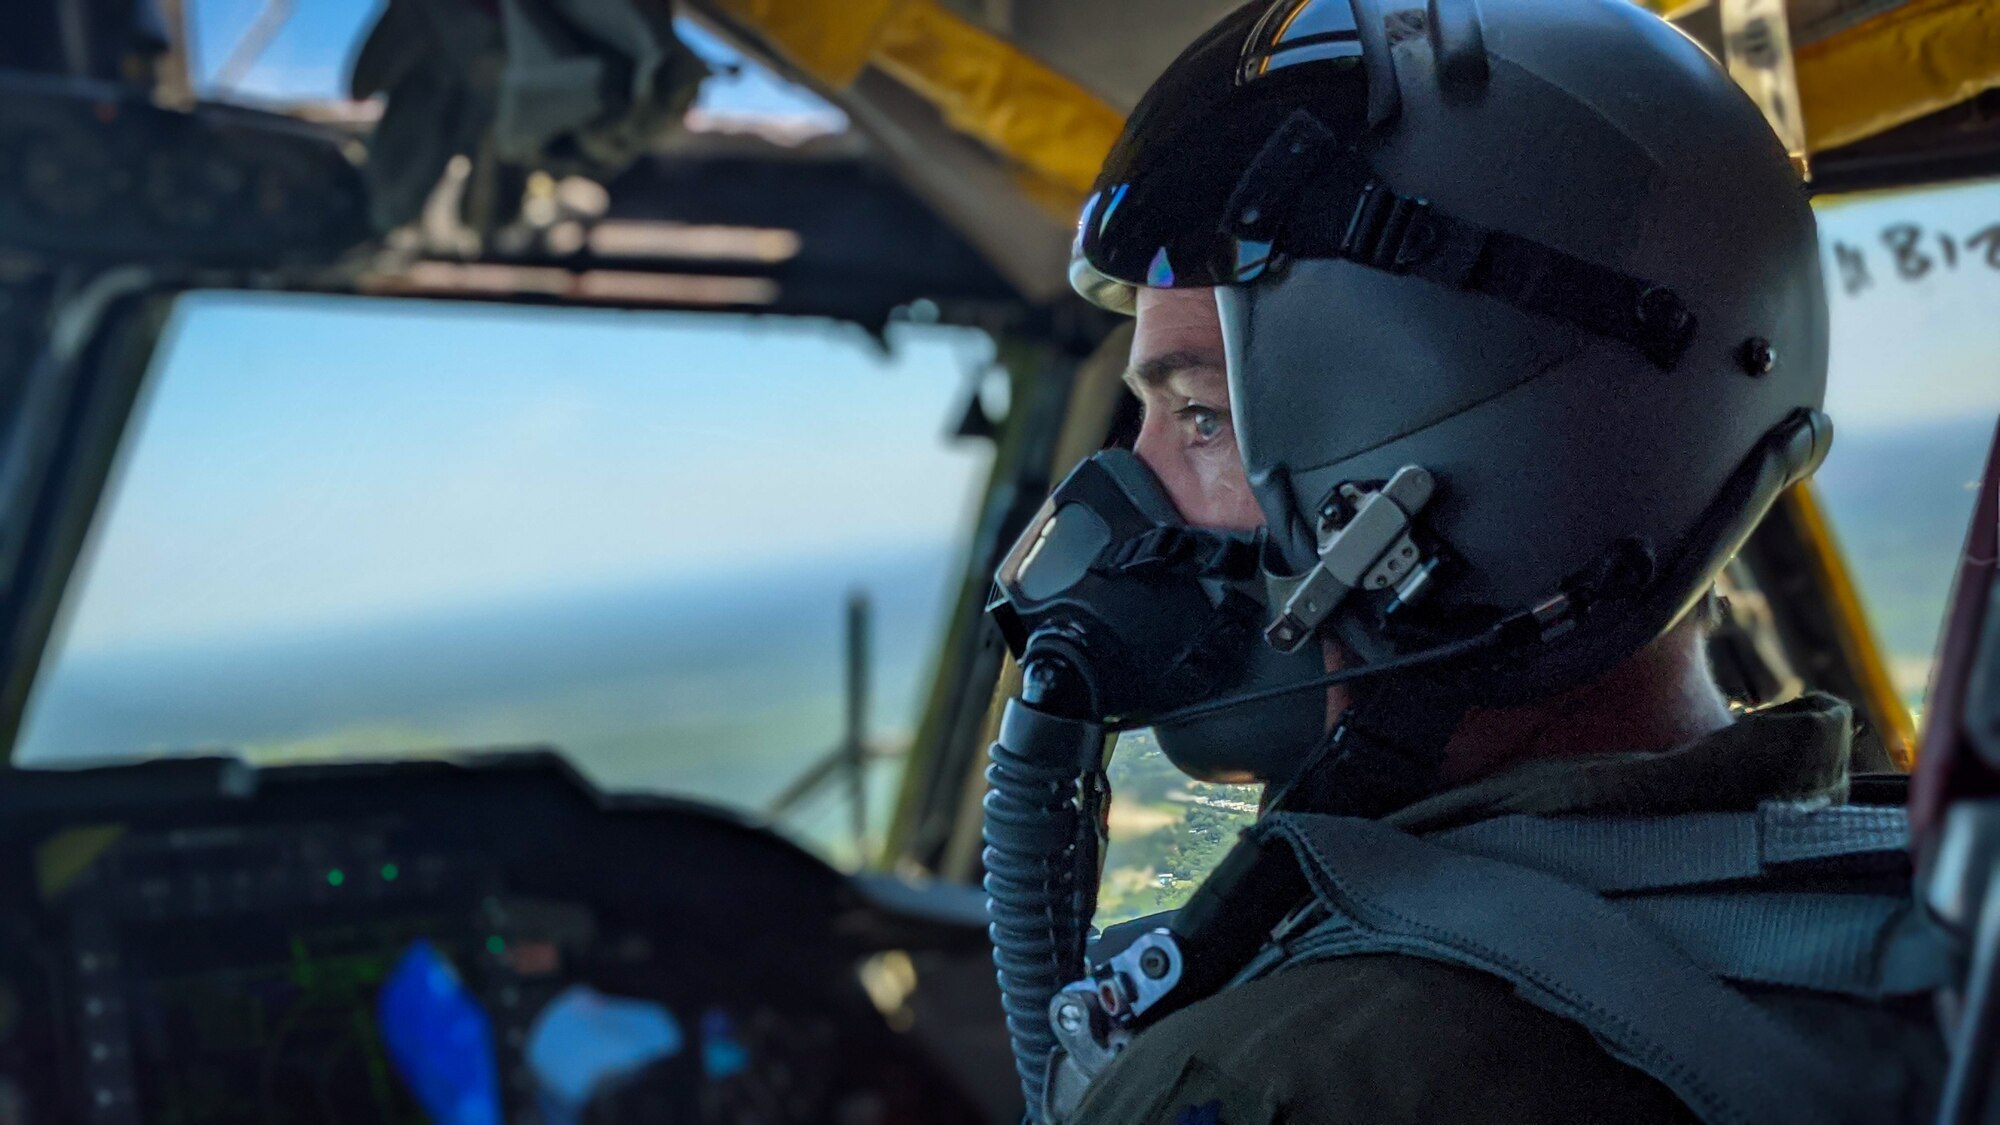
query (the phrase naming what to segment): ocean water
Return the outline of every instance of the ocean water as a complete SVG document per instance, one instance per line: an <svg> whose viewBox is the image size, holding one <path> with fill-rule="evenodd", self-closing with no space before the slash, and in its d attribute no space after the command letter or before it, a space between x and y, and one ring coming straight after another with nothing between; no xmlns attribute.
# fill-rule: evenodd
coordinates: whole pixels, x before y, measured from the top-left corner
<svg viewBox="0 0 2000 1125"><path fill-rule="evenodd" d="M1977 483L1997 421L1989 414L1884 429L1842 428L1837 418L1834 446L1816 478L1817 489L1892 674L1907 700L1918 704L1976 497Z"/></svg>

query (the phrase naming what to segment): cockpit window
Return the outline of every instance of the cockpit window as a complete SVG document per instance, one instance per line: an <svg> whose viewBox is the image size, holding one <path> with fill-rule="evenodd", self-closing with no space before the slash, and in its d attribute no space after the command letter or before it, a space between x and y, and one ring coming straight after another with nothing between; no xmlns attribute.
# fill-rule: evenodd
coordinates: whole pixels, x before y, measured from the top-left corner
<svg viewBox="0 0 2000 1125"><path fill-rule="evenodd" d="M438 754L478 747L554 746L606 788L676 793L759 813L840 744L846 717L846 639L853 595L868 603L867 739L882 756L871 779L871 813L886 814L898 751L913 727L989 454L987 444L948 436L970 382L993 362L989 338L969 330L897 324L885 352L855 327L750 318L526 309L328 297L201 294L181 301L76 579L16 752L17 764L48 767L220 750L262 763ZM851 858L846 785L831 785L799 806L793 827Z"/></svg>
<svg viewBox="0 0 2000 1125"><path fill-rule="evenodd" d="M1828 405L1837 439L1816 481L1900 696L1919 711L1954 570L1975 498L1976 483L2000 413L2000 323L1990 313L2000 295L2000 182L1826 199L1817 206L1832 328Z"/></svg>
<svg viewBox="0 0 2000 1125"><path fill-rule="evenodd" d="M1194 781L1177 771L1160 748L1151 730L1137 730L1120 735L1108 768L1113 794L1107 845L1095 921L1101 927L1180 907L1237 841L1240 832L1254 822L1262 786L1215 784Z"/></svg>

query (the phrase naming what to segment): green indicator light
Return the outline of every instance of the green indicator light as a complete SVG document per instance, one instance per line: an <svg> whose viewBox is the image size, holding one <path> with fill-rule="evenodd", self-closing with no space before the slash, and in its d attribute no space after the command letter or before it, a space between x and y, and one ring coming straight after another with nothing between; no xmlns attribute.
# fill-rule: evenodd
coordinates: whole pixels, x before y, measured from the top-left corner
<svg viewBox="0 0 2000 1125"><path fill-rule="evenodd" d="M491 954L498 955L504 954L506 947L505 939L498 935L492 935L487 940L486 947Z"/></svg>
<svg viewBox="0 0 2000 1125"><path fill-rule="evenodd" d="M399 874L399 868L394 863L388 863L383 865L380 871L381 878L385 881L392 882L396 880Z"/></svg>
<svg viewBox="0 0 2000 1125"><path fill-rule="evenodd" d="M340 869L336 868L329 871L326 877L327 881L330 886L337 887L341 886L345 881L345 873Z"/></svg>

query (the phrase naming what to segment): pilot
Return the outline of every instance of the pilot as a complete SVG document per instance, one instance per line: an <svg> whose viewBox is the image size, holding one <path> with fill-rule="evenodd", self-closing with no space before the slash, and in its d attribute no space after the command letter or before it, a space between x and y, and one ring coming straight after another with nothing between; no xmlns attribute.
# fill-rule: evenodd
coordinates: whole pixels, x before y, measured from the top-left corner
<svg viewBox="0 0 2000 1125"><path fill-rule="evenodd" d="M1314 654L1314 669L1385 669L1308 696L1318 739L1161 728L1162 747L1197 775L1269 781L1265 830L1300 854L1315 900L1224 987L1139 1032L1070 1106L1056 1098L1041 1116L1097 1125L1265 1125L1270 1122L1632 1122L1708 1120L1913 1120L1929 1113L1942 1064L1922 967L1891 848L1864 839L1897 811L1845 807L1852 749L1849 706L1824 694L1735 715L1705 661L1706 607L1718 571L1777 496L1825 456L1827 323L1814 218L1799 173L1755 104L1692 39L1625 0L1432 0L1426 10L1383 12L1369 0L1256 0L1227 18L1172 63L1134 111L1081 217L1071 281L1093 302L1138 318L1126 381L1145 409L1134 449L1189 526L1262 534L1269 647ZM1825 844L1800 862L1883 860L1879 896L1780 875L1785 824ZM1762 834L1763 855L1702 868L1736 829Z"/></svg>

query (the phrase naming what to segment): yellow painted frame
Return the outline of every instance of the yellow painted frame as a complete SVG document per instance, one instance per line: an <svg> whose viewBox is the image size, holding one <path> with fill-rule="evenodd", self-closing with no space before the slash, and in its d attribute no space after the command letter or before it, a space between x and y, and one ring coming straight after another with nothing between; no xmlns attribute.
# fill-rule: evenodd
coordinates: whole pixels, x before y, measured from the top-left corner
<svg viewBox="0 0 2000 1125"><path fill-rule="evenodd" d="M1819 151L1851 143L1959 103L2000 85L2000 0L1913 0L1906 4L1796 52L1796 64L1809 150Z"/></svg>
<svg viewBox="0 0 2000 1125"><path fill-rule="evenodd" d="M997 35L930 0L708 0L705 5L756 36L792 66L832 89L844 88L872 64L932 103L953 128L984 143L1020 169L1024 192L1070 215L1088 191L1100 163L1122 129L1122 114L1074 81ZM1796 67L1810 152L1844 145L1948 107L2000 84L2000 0L1914 0L1796 52ZM1657 11L1665 0L1648 0Z"/></svg>
<svg viewBox="0 0 2000 1125"><path fill-rule="evenodd" d="M708 0L708 6L760 37L788 63L831 88L846 88L868 65L874 65L933 104L951 126L1008 158L1025 176L1024 190L1071 218L1123 126L1123 115L1074 81L1017 48L1007 40L929 0Z"/></svg>
<svg viewBox="0 0 2000 1125"><path fill-rule="evenodd" d="M1912 715L1895 689L1856 586L1812 482L1804 481L1782 493L1777 505L1790 519L1815 571L1816 587L1824 594L1836 641L1863 697L1850 701L1874 721L1883 743L1898 769L1908 771L1915 762L1916 732Z"/></svg>

